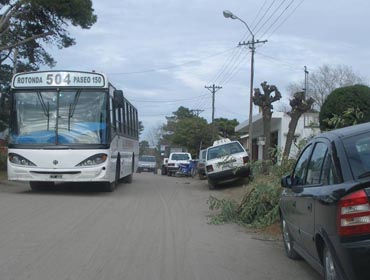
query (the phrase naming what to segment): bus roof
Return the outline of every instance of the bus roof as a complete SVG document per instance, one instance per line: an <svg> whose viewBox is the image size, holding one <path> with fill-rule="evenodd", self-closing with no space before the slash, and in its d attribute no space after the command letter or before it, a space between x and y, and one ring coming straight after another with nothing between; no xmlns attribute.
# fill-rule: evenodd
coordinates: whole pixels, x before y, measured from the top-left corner
<svg viewBox="0 0 370 280"><path fill-rule="evenodd" d="M77 88L75 87L88 88L108 88L108 82L106 76L103 74L94 72L74 71L57 71L42 71L32 72L18 73L14 75L12 80L11 87L14 89L44 88L55 87L70 87Z"/></svg>

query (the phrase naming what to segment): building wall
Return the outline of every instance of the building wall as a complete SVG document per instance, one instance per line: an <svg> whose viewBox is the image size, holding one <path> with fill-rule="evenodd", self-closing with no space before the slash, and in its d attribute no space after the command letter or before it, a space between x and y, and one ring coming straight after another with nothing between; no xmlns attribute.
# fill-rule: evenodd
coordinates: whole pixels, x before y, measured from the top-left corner
<svg viewBox="0 0 370 280"><path fill-rule="evenodd" d="M318 126L318 113L306 113L299 119L295 133L297 136L295 143L298 145L301 140L311 138L311 137L320 133ZM290 117L287 113L281 112L276 112L271 116L274 120L271 124L271 132L278 132L278 139L277 144L278 148L281 153L284 151L286 141L289 128ZM290 157L296 157L298 152L297 147L293 144L291 148ZM258 148L258 153L257 157L259 160L262 159L262 153L263 149L261 145ZM241 125L237 131L241 131L245 130L245 126ZM309 125L316 124L316 128L311 128L313 127ZM254 135L253 138L257 137L263 135ZM242 122L245 123L247 126L247 122Z"/></svg>

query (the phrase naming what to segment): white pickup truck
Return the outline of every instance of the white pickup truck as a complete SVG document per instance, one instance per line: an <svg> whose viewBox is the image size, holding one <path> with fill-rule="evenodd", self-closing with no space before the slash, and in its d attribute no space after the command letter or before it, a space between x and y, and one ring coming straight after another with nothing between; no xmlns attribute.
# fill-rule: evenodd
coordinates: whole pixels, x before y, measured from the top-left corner
<svg viewBox="0 0 370 280"><path fill-rule="evenodd" d="M185 164L189 164L192 159L191 155L190 153L182 152L174 152L170 154L167 164L167 175L170 176L175 175L179 168L179 165L180 163Z"/></svg>

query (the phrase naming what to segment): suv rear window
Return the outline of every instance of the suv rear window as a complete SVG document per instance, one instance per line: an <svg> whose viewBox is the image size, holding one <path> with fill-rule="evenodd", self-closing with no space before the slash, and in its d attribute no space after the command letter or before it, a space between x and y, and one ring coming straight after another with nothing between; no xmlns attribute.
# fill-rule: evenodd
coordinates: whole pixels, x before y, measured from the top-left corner
<svg viewBox="0 0 370 280"><path fill-rule="evenodd" d="M354 137L350 137L344 140L343 141L344 145L351 167L353 174L356 178L360 175L366 172L370 171L370 132L365 134L359 135Z"/></svg>
<svg viewBox="0 0 370 280"><path fill-rule="evenodd" d="M154 156L139 156L139 161L150 162L155 162L156 160Z"/></svg>
<svg viewBox="0 0 370 280"><path fill-rule="evenodd" d="M190 159L188 154L174 154L171 156L171 160L188 160Z"/></svg>

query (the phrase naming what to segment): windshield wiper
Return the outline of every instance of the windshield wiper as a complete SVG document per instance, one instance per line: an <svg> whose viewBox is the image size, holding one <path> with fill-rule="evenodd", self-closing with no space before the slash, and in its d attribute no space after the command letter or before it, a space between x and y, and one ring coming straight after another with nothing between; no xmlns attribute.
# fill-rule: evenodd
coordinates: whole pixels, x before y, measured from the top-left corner
<svg viewBox="0 0 370 280"><path fill-rule="evenodd" d="M42 108L44 113L47 118L47 130L49 130L50 113L49 102L47 107L42 96L41 92L37 92L37 95Z"/></svg>
<svg viewBox="0 0 370 280"><path fill-rule="evenodd" d="M367 171L361 174L356 178L360 179L362 178L369 177L370 175L370 171Z"/></svg>
<svg viewBox="0 0 370 280"><path fill-rule="evenodd" d="M81 93L81 89L79 89L76 93L74 99L73 104L70 104L69 108L68 123L68 129L70 132L70 128L71 118L73 117L79 98Z"/></svg>

